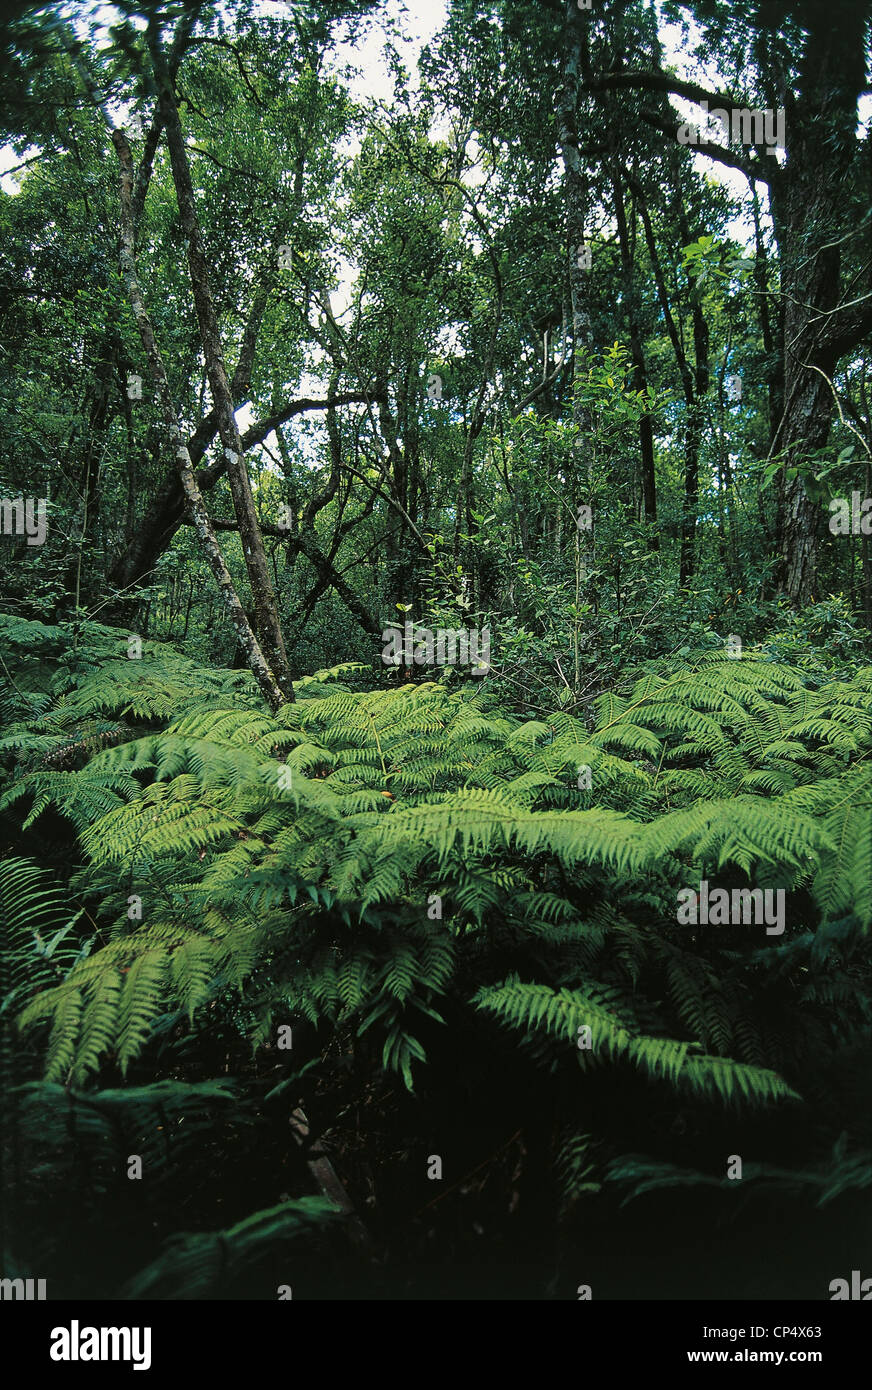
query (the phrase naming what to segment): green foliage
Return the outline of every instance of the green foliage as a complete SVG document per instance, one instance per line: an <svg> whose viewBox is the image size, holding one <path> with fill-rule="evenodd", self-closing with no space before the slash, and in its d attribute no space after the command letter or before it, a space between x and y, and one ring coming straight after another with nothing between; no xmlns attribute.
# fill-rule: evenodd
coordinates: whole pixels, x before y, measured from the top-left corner
<svg viewBox="0 0 872 1390"><path fill-rule="evenodd" d="M301 1236L321 1229L338 1219L338 1215L323 1198L306 1197L254 1213L225 1230L203 1234L180 1234L172 1238L163 1254L131 1281L123 1295L130 1300L161 1298L184 1299L219 1298L265 1256L290 1245Z"/></svg>
<svg viewBox="0 0 872 1390"><path fill-rule="evenodd" d="M359 694L319 676L303 698L274 715L216 698L193 700L163 729L92 751L78 771L13 776L1 803L30 819L49 802L74 823L87 862L73 880L99 928L96 948L27 1002L20 1025L47 1030L46 1078L79 1085L109 1059L125 1074L164 1016L185 1016L196 1030L209 1003L245 989L247 1023L239 1026L256 1049L288 1015L354 1032L410 1089L446 1015L484 1013L512 1029L522 1049L552 1072L632 1068L653 1084L710 1104L765 1106L804 1097L815 1046L849 1036L865 1020L861 974L872 908L868 750L872 741L872 669L859 669L850 680L814 677L760 655L736 661L705 654L598 698L590 725L563 712L525 723L502 715L485 690L451 692L436 684ZM702 879L780 887L789 897L788 932L776 942L737 927L705 946L676 920L676 890ZM76 693L82 719L127 699L126 674L109 660ZM49 710L19 727L17 749L54 715ZM591 790L574 785L581 765L592 768ZM574 1045L581 1025L591 1029L590 1051ZM143 919L126 908L139 898ZM442 916L427 911L437 894Z"/></svg>
<svg viewBox="0 0 872 1390"><path fill-rule="evenodd" d="M79 913L68 922L66 904L57 886L52 883L48 874L37 865L24 859L11 857L0 861L0 1015L7 1023L21 1004L22 998L54 984L58 978L63 978L76 960L87 954L89 943L82 946L70 937Z"/></svg>
<svg viewBox="0 0 872 1390"><path fill-rule="evenodd" d="M648 1192L692 1186L702 1186L742 1195L743 1200L770 1200L774 1190L812 1197L816 1206L823 1207L852 1191L862 1191L872 1186L872 1153L866 1149L850 1151L844 1134L835 1145L827 1160L816 1169L799 1170L762 1163L743 1163L741 1183L730 1177L718 1177L692 1170L683 1169L664 1161L654 1161L639 1155L626 1155L609 1165L606 1181L617 1185L624 1190L623 1206Z"/></svg>

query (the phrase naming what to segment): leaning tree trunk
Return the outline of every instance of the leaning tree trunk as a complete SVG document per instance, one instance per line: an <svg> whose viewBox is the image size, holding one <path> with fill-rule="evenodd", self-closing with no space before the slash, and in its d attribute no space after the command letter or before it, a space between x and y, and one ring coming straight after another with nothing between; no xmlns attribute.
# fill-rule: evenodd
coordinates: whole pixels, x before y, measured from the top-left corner
<svg viewBox="0 0 872 1390"><path fill-rule="evenodd" d="M168 66L156 36L152 35L150 46L160 96L159 105L165 129L181 222L188 244L189 267L205 362L217 415L219 432L227 460L227 473L252 595L258 637L269 665L286 700L295 698L271 576L244 456L244 449L235 419L233 397L224 362L216 313L214 307L203 239L197 216L187 152Z"/></svg>
<svg viewBox="0 0 872 1390"><path fill-rule="evenodd" d="M191 518L247 662L270 708L275 711L289 698L278 683L250 626L226 565L192 468L191 459L180 430L167 374L141 290L136 269L132 204L134 173L130 148L122 132L115 129L112 134L120 165L121 232L119 254L121 273L143 345L158 391L158 399L168 440L175 457L180 482Z"/></svg>
<svg viewBox="0 0 872 1390"><path fill-rule="evenodd" d="M94 107L100 111L110 133L120 164L119 198L120 208L119 267L126 292L157 388L157 396L167 436L189 512L247 662L270 708L275 711L286 701L294 698L292 685L288 696L271 669L244 612L219 546L194 473L191 459L180 429L167 374L137 274L135 244L135 219L133 205L135 175L131 152L123 131L116 128L107 105L100 97L90 73L79 54L79 45L72 33L61 25L60 37Z"/></svg>

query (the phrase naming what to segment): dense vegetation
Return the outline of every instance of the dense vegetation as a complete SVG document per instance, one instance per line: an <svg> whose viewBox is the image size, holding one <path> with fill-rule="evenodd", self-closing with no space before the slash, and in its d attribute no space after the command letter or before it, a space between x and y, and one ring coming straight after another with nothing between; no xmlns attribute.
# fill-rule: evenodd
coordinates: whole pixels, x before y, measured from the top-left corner
<svg viewBox="0 0 872 1390"><path fill-rule="evenodd" d="M620 0L452 0L404 47L393 9L375 1L123 4L19 9L5 27L3 236L0 658L0 1274L49 1278L53 1296L202 1298L351 1297L813 1297L864 1262L872 1181L872 577L863 501L872 491L869 61L871 2L770 4ZM785 146L677 134L693 102L784 111Z"/></svg>

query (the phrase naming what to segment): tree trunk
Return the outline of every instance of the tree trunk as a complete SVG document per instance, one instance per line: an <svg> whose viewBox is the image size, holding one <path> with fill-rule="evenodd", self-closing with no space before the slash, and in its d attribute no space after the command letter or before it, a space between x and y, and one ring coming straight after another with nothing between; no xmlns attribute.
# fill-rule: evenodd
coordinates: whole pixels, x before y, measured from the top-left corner
<svg viewBox="0 0 872 1390"><path fill-rule="evenodd" d="M144 301L136 272L132 207L134 172L130 148L121 131L113 131L112 138L120 163L121 232L119 254L121 272L143 345L157 386L160 405L168 438L176 457L180 481L192 520L246 659L270 708L275 711L287 698L269 667L236 593L195 479L189 454L181 434L165 368Z"/></svg>
<svg viewBox="0 0 872 1390"><path fill-rule="evenodd" d="M842 282L841 260L844 237L844 205L856 149L857 95L865 89L864 38L870 6L863 4L840 9L838 24L825 6L803 5L803 22L808 31L800 67L799 98L788 105L786 120L787 162L772 180L772 214L781 257L784 349L784 411L775 442L787 467L807 467L809 455L822 448L829 436L833 407L831 380L837 360L868 332L868 307L861 304L859 316L848 304L839 310ZM779 586L796 608L807 604L813 595L820 514L806 492L801 472L789 480L783 470L780 476L780 547ZM850 298L857 301L868 286L868 268L862 285L852 285Z"/></svg>
<svg viewBox="0 0 872 1390"><path fill-rule="evenodd" d="M588 277L592 271L585 268L581 249L585 241L588 201L586 172L579 148L579 107L582 83L582 67L587 51L587 17L573 0L566 0L563 60L563 80L558 99L558 136L564 168L564 194L572 323L574 397L573 402L573 423L590 439L591 420L581 398L580 386L584 360L593 345L593 330L589 311L590 293ZM593 568L595 521L594 527L576 530L576 563L579 582L585 581ZM574 516L579 506L593 506L586 461L572 470L580 479L582 496L570 499ZM591 100L585 96L584 117L591 118ZM587 460L588 450L582 449L582 460Z"/></svg>
<svg viewBox="0 0 872 1390"><path fill-rule="evenodd" d="M634 366L633 388L644 393L647 389L648 381L641 334L639 329L633 271L633 264L622 190L618 171L612 171L611 182L619 240L624 294L627 304L632 359ZM651 416L647 411L639 420L640 465L644 520L651 528L651 546L656 549L660 541L654 528L657 518L656 489L653 426Z"/></svg>
<svg viewBox="0 0 872 1390"><path fill-rule="evenodd" d="M204 356L218 422L218 431L227 457L227 473L252 595L257 633L267 662L286 701L293 701L294 694L281 625L266 554L244 456L244 449L235 419L233 398L224 362L217 319L214 308L203 239L195 209L194 194L182 129L168 68L156 37L152 32L150 45L159 92L159 107L164 123L182 226L188 242L189 267Z"/></svg>

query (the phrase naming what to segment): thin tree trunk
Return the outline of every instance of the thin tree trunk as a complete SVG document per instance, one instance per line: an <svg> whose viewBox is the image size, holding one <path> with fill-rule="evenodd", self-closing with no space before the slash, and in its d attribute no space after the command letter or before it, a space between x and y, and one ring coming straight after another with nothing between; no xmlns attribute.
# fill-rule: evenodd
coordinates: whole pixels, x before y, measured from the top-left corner
<svg viewBox="0 0 872 1390"><path fill-rule="evenodd" d="M580 251L585 239L588 199L586 172L579 148L579 106L583 65L586 61L587 19L574 0L566 0L563 59L563 79L558 102L558 137L564 168L564 190L573 344L573 423L590 439L591 420L582 400L580 388L584 359L593 346L593 334L589 306L590 294L588 277L591 272L583 267ZM578 532L578 548L576 561L581 578L586 580L592 569L595 531L592 527ZM581 496L572 499L573 513L578 506L592 506L586 448L578 468Z"/></svg>
<svg viewBox="0 0 872 1390"><path fill-rule="evenodd" d="M121 233L119 251L121 273L147 358L158 389L158 398L170 446L175 455L180 481L192 521L246 660L270 708L275 712L287 698L269 666L241 605L209 519L191 464L191 460L179 426L166 371L140 287L136 270L132 205L134 170L130 149L122 131L112 130L112 139L120 164Z"/></svg>
<svg viewBox="0 0 872 1390"><path fill-rule="evenodd" d="M618 173L610 174L619 240L624 291L627 307L632 357L634 366L634 389L645 393L648 384L645 358L636 310L632 257L622 190ZM651 545L656 549L660 540L653 526L657 518L653 423L648 411L639 419L639 433L642 493L645 522L651 526Z"/></svg>
<svg viewBox="0 0 872 1390"><path fill-rule="evenodd" d="M690 582L696 571L696 532L699 503L699 459L705 419L704 399L709 383L709 367L708 362L709 340L708 326L702 311L697 287L691 281L690 296L694 346L693 401L688 412L685 447L685 488L680 563L679 587L683 587ZM680 176L675 170L675 191L679 229L683 245L689 244L691 235L685 212Z"/></svg>
<svg viewBox="0 0 872 1390"><path fill-rule="evenodd" d="M294 700L293 686L269 567L244 456L244 448L235 419L233 397L224 362L216 313L214 307L203 239L196 212L188 158L169 71L156 35L152 30L149 44L160 94L159 105L164 124L182 226L188 242L188 260L201 341L221 438L227 460L227 473L252 595L257 634L273 676L286 701Z"/></svg>
<svg viewBox="0 0 872 1390"><path fill-rule="evenodd" d="M780 323L776 323L777 335L773 332L772 313L770 302L768 259L761 229L759 199L756 187L752 182L752 210L755 238L754 283L756 287L762 340L767 357L766 373L769 419L769 439L772 444L783 407L784 371ZM780 309L777 318L781 317Z"/></svg>
<svg viewBox="0 0 872 1390"><path fill-rule="evenodd" d="M579 264L579 249L585 237L588 200L586 173L579 149L578 112L581 78L582 55L586 38L585 19L574 0L566 0L563 75L558 107L558 135L564 167L564 187L573 337L576 366L576 385L580 376L579 361L581 355L594 344L589 310L589 271ZM586 423L583 410L576 393L574 414L576 423L582 426Z"/></svg>
<svg viewBox="0 0 872 1390"><path fill-rule="evenodd" d="M633 186L637 190L639 211L646 239L659 301L679 371L686 405L685 440L685 468L681 526L679 585L685 587L695 570L695 538L698 501L699 453L703 421L703 409L701 399L708 387L708 332L695 292L691 293L695 351L695 370L691 369L673 315L649 213L643 191L637 181L633 180ZM685 245L690 240L681 202L680 188L676 182L676 198L679 210L679 232Z"/></svg>

